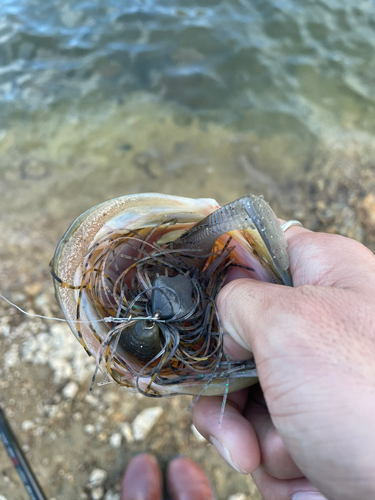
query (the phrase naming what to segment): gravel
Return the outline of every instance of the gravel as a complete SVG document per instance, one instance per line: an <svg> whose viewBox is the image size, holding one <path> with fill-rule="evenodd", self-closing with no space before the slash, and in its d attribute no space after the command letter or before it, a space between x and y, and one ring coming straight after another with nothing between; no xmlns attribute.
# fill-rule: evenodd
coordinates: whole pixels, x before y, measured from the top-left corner
<svg viewBox="0 0 375 500"><path fill-rule="evenodd" d="M96 468L91 472L88 485L87 486L88 489L92 489L103 485L108 476L108 472L102 469Z"/></svg>
<svg viewBox="0 0 375 500"><path fill-rule="evenodd" d="M91 436L92 435L95 433L95 426L91 424L88 424L84 426L84 431L86 434Z"/></svg>
<svg viewBox="0 0 375 500"><path fill-rule="evenodd" d="M163 409L160 407L150 407L152 408L147 408L141 411L134 420L132 424L132 429L135 441L143 441L147 436L158 420L163 413Z"/></svg>
<svg viewBox="0 0 375 500"><path fill-rule="evenodd" d="M63 388L62 393L63 396L68 399L74 399L78 393L79 389L79 387L77 383L73 381L71 381Z"/></svg>
<svg viewBox="0 0 375 500"><path fill-rule="evenodd" d="M111 434L109 441L111 447L116 449L121 447L122 437L121 433L116 433L112 435Z"/></svg>
<svg viewBox="0 0 375 500"><path fill-rule="evenodd" d="M105 495L104 500L120 500L120 493L113 492L112 490L108 490L106 494Z"/></svg>
<svg viewBox="0 0 375 500"><path fill-rule="evenodd" d="M91 496L92 500L102 500L102 499L104 495L104 488L100 486L98 487L96 487L91 490Z"/></svg>
<svg viewBox="0 0 375 500"><path fill-rule="evenodd" d="M127 443L132 443L134 442L134 438L133 431L131 425L127 422L125 422L125 423L121 425L121 432Z"/></svg>

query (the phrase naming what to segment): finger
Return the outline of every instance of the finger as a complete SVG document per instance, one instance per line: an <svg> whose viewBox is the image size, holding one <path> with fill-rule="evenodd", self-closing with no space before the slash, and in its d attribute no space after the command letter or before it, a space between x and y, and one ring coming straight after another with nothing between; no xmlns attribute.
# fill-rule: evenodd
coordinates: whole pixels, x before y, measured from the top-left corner
<svg viewBox="0 0 375 500"><path fill-rule="evenodd" d="M313 232L297 226L293 226L285 232L288 245L288 251L290 263L290 269L295 287L306 284L338 287L343 288L349 288L361 291L371 283L367 276L371 273L375 278L375 258L373 253L362 244L352 239L337 235Z"/></svg>
<svg viewBox="0 0 375 500"><path fill-rule="evenodd" d="M229 335L225 330L224 339L224 349L229 358L233 360L248 360L253 358L253 353L249 350L248 346L240 344ZM227 273L225 281L226 284L236 280L249 278L248 272L244 269L238 268L230 268Z"/></svg>
<svg viewBox="0 0 375 500"><path fill-rule="evenodd" d="M233 469L240 473L245 474L253 472L260 465L260 456L259 447L256 435L251 425L246 418L242 415L241 410L232 400L227 401L220 429L218 424L222 403L222 397L201 397L193 407L193 418L194 424L200 433L213 444L220 455ZM240 401L240 406L244 406L244 401Z"/></svg>
<svg viewBox="0 0 375 500"><path fill-rule="evenodd" d="M244 415L252 425L256 433L261 451L262 463L265 469L272 477L283 480L290 479L302 478L303 474L297 466L292 458L280 436L273 425L271 418L265 403L257 402L257 392L261 393L260 385L250 388L249 393L249 401L246 409Z"/></svg>
<svg viewBox="0 0 375 500"><path fill-rule="evenodd" d="M318 492L316 488L311 485L307 479L303 478L284 480L278 479L269 474L267 470L261 465L252 475L253 478L264 500L328 500Z"/></svg>
<svg viewBox="0 0 375 500"><path fill-rule="evenodd" d="M254 342L266 332L270 322L274 322L274 317L284 304L293 303L294 288L282 287L283 294L280 294L280 286L268 283L259 282L255 280L239 279L227 284L221 291L217 299L217 304L219 315L224 331L228 333L235 342L245 350L254 352Z"/></svg>
<svg viewBox="0 0 375 500"><path fill-rule="evenodd" d="M247 349L238 344L230 335L226 334L224 336L224 348L225 354L227 354L231 360L236 360L243 361L248 360L253 358L253 353Z"/></svg>

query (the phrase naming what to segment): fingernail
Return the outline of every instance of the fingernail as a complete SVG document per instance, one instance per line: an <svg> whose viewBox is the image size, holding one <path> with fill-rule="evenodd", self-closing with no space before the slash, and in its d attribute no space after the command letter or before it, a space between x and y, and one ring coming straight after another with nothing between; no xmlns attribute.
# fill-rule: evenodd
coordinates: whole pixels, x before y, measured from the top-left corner
<svg viewBox="0 0 375 500"><path fill-rule="evenodd" d="M233 461L227 448L215 438L211 436L209 440L223 459L225 460L228 465L232 467L235 471L241 474L247 474L247 472L240 470L236 464Z"/></svg>
<svg viewBox="0 0 375 500"><path fill-rule="evenodd" d="M322 495L318 492L311 492L305 491L307 492L299 492L294 494L292 498L292 500L327 500L327 498Z"/></svg>

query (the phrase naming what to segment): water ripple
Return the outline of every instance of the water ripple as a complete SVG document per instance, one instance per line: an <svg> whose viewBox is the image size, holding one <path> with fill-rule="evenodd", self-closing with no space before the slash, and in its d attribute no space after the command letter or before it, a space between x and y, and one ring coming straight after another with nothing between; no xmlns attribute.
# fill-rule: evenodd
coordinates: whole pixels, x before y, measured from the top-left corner
<svg viewBox="0 0 375 500"><path fill-rule="evenodd" d="M203 116L215 112L217 117L236 116L235 121L255 127L248 119L255 111L262 114L261 123L274 120L289 121L290 116L297 117L313 134L319 129L318 120L334 121L339 127L344 108L355 109L359 116L368 119L374 101L375 47L375 6L371 0L317 0L257 0L251 3L240 0L205 0L187 5L183 0L144 1L102 0L79 1L73 0L3 0L0 9L0 96L9 104L0 108L1 116L12 115L12 109L30 111L68 100L89 96L93 99L123 99L132 92L142 90L185 106ZM365 120L367 125L375 132L373 118Z"/></svg>

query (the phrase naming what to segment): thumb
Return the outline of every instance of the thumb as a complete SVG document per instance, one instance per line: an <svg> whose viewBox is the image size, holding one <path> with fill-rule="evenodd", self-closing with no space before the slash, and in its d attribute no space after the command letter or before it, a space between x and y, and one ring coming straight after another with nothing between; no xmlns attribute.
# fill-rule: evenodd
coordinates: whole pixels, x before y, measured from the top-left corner
<svg viewBox="0 0 375 500"><path fill-rule="evenodd" d="M275 319L287 309L292 309L293 299L295 290L292 288L254 280L250 279L236 279L225 286L220 293L217 299L217 304L219 315L224 331L228 333L235 342L248 351L255 352L257 345L266 339L267 334L275 323Z"/></svg>

